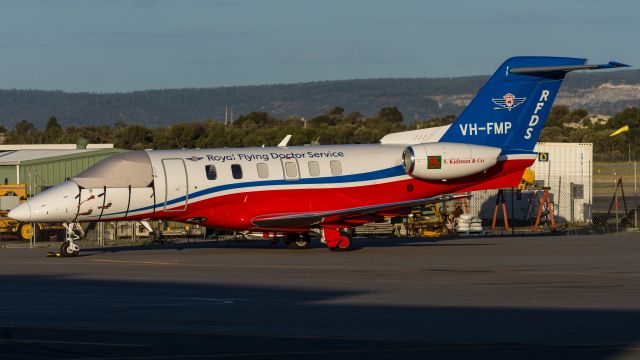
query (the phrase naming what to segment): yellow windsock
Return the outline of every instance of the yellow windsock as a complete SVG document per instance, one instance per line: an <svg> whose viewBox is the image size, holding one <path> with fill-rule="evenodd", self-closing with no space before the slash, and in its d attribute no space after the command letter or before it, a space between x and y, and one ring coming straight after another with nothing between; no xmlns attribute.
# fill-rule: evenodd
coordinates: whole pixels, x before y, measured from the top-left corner
<svg viewBox="0 0 640 360"><path fill-rule="evenodd" d="M612 133L611 132L610 137L612 137L628 131L629 131L629 126L627 125L624 126L618 129Z"/></svg>

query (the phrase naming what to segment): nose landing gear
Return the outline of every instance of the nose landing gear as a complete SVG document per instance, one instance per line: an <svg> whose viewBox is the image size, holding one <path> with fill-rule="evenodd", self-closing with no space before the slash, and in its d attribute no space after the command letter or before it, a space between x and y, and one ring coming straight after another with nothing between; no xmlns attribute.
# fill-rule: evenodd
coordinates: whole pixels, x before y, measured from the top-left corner
<svg viewBox="0 0 640 360"><path fill-rule="evenodd" d="M77 227L82 234L82 228L76 223L64 223L66 230L65 240L60 249L60 256L66 257L70 257L77 256L80 250L79 246L75 242L75 240L79 240L81 237L76 233L75 228Z"/></svg>

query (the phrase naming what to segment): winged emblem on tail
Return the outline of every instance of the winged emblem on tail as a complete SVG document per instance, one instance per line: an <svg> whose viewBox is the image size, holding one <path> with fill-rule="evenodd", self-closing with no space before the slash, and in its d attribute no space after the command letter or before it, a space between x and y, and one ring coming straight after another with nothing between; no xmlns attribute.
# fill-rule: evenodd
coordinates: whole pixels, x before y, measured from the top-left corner
<svg viewBox="0 0 640 360"><path fill-rule="evenodd" d="M492 98L492 101L499 107L494 107L494 110L503 110L505 109L509 111L525 102L526 97L517 97L510 93L506 93L503 97L499 98Z"/></svg>

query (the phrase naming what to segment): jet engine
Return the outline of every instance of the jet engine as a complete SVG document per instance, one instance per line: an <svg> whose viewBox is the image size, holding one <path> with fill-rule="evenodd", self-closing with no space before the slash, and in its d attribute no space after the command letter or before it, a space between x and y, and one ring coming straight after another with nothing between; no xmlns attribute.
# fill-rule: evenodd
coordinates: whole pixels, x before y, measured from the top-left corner
<svg viewBox="0 0 640 360"><path fill-rule="evenodd" d="M444 181L482 173L496 164L501 150L500 148L487 146L458 143L454 143L439 142L437 143L430 143L418 144L407 147L403 152L403 165L408 175L418 179L431 180L440 180Z"/></svg>

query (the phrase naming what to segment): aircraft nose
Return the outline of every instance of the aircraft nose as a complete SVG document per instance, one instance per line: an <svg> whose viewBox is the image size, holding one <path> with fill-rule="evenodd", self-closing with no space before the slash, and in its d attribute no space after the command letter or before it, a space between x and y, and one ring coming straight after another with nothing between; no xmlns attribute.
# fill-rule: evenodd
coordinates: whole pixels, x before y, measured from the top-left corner
<svg viewBox="0 0 640 360"><path fill-rule="evenodd" d="M22 222L29 222L31 217L31 211L29 203L29 201L26 201L21 204L20 204L9 212L8 215L9 218Z"/></svg>

